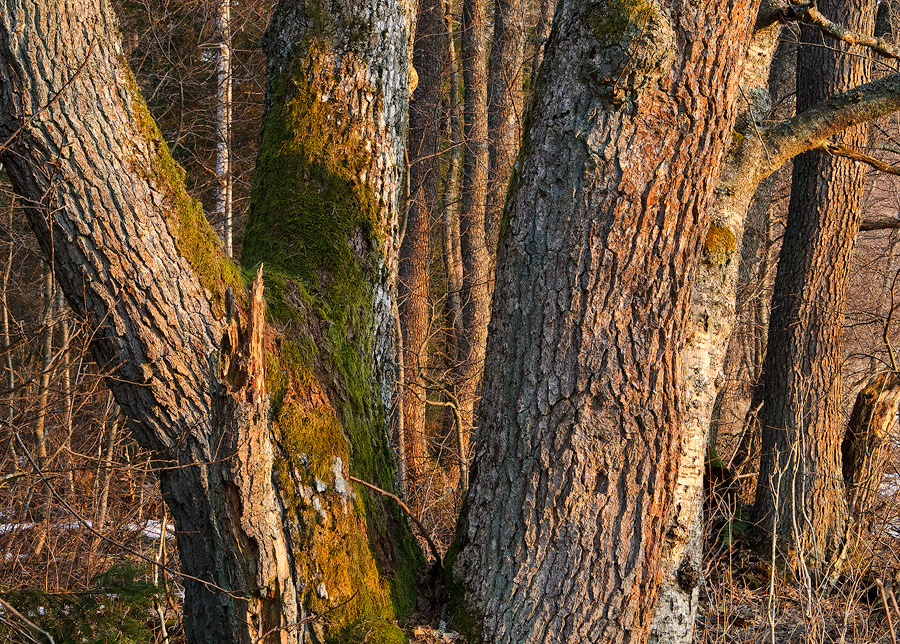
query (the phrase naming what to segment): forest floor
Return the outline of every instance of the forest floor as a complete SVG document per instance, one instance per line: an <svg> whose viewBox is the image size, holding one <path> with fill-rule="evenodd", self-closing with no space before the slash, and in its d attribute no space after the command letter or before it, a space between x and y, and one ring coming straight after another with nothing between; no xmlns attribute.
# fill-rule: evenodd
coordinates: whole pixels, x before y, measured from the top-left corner
<svg viewBox="0 0 900 644"><path fill-rule="evenodd" d="M871 539L855 558L856 564L845 566L845 571L835 584L806 582L791 573L789 567L780 565L774 571L767 558L749 546L746 528L739 520L726 521L721 512L709 512L715 518L707 524L705 567L695 628L695 642L701 644L896 644L900 634L900 608L895 600L900 593L900 534L892 526L900 525L900 513L881 514L873 530ZM465 640L457 631L440 598L432 597L425 600L405 628L411 644L464 644ZM880 591L876 580L883 580L884 594Z"/></svg>
<svg viewBox="0 0 900 644"><path fill-rule="evenodd" d="M871 570L860 576L846 576L828 590L812 588L771 575L771 567L754 552L740 543L728 551L720 552L718 561L709 562L700 594L700 603L695 625L695 643L704 644L895 644L900 636L900 610L891 605L891 584L885 584L890 616L886 613ZM425 611L415 614L405 629L411 644L465 644L464 636L455 631L451 618L437 606L429 606Z"/></svg>

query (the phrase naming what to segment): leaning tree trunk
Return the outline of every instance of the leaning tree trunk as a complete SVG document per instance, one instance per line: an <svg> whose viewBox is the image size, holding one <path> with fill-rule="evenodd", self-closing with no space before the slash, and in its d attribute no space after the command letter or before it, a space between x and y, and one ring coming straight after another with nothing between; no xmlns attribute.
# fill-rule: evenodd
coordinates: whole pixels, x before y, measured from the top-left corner
<svg viewBox="0 0 900 644"><path fill-rule="evenodd" d="M32 206L25 211L73 309L93 323L93 351L139 442L154 453L163 494L174 517L185 588L184 624L190 642L299 642L336 634L362 618L395 616L412 608L418 553L405 522L395 509L348 481L352 475L391 489L393 466L384 422L392 391L389 364L392 348L390 273L405 135L406 67L406 18L399 1L379 0L357 8L335 7L335 16L282 4L267 35L270 75L259 170L254 176L254 204L244 254L249 266L266 261L270 324L265 323L260 279L249 297L238 269L224 255L198 204L185 193L182 170L172 159L124 62L112 12L106 3L92 0L3 0L0 11L0 157L16 189Z"/></svg>
<svg viewBox="0 0 900 644"><path fill-rule="evenodd" d="M821 572L840 549L848 516L846 491L841 473L841 365L843 361L843 314L852 257L860 221L865 167L857 162L819 152L809 152L794 160L791 197L773 294L766 355L760 388L763 402L759 415L761 431L761 459L753 517L770 537L795 549ZM868 80L870 64L865 51L824 41L816 28L804 26L799 47L797 57L797 107L799 111ZM861 33L872 34L876 4L871 0L830 0L819 5L821 11L840 24ZM837 141L852 148L867 145L867 126L848 129Z"/></svg>
<svg viewBox="0 0 900 644"><path fill-rule="evenodd" d="M690 301L690 285L709 220L707 214L729 137L739 74L751 28L753 8L739 1L697 5L688 1L619 3L562 1L559 5L523 145L525 152L501 228L493 317L470 493L463 511L451 567L455 608L484 642L643 641L647 636L660 573L662 542L672 508L681 435L683 388L680 353ZM703 42L703 56L692 44Z"/></svg>
<svg viewBox="0 0 900 644"><path fill-rule="evenodd" d="M403 334L404 363L406 387L403 399L404 403L407 474L410 480L409 491L416 502L419 479L427 468L427 450L425 433L427 347L429 324L429 284L432 238L432 224L438 200L440 136L442 124L440 113L445 31L442 0L420 0L419 4L413 64L418 74L418 85L410 103L409 148L410 176L410 195L399 258L398 291L400 317Z"/></svg>

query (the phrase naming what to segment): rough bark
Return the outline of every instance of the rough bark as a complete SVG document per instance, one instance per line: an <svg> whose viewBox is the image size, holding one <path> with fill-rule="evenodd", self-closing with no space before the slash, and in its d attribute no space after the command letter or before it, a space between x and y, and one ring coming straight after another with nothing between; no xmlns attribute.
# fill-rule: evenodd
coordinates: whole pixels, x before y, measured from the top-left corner
<svg viewBox="0 0 900 644"><path fill-rule="evenodd" d="M268 34L272 64L259 172L255 176L255 229L245 245L245 255L279 269L267 275L271 326L264 323L261 279L249 297L238 270L224 255L198 204L184 190L183 176L150 117L124 60L111 12L105 3L88 0L5 0L0 17L0 157L16 189L30 206L25 212L72 308L93 324L93 351L139 442L155 453L163 495L175 519L185 587L184 624L190 642L297 642L338 632L363 617L390 617L411 608L417 555L406 523L393 507L348 484L349 473L391 488L392 467L384 415L393 389L387 368L392 350L388 277L393 266L399 176L404 149L406 83L406 15L397 1L381 0L358 8L336 3L311 14L283 2ZM336 129L329 144L341 149L369 143L372 155L358 165L336 157L314 158L315 149L291 147L299 137L329 128L319 105L347 109L352 99L373 131ZM346 229L329 229L347 206L347 194L367 197L365 219ZM285 239L305 205L309 237Z"/></svg>
<svg viewBox="0 0 900 644"><path fill-rule="evenodd" d="M455 365L459 364L463 316L462 311L463 265L461 251L461 239L459 209L461 145L462 139L459 97L460 80L459 75L459 63L453 35L453 19L448 7L445 13L446 47L446 66L449 71L450 88L447 99L447 122L446 127L450 148L443 194L442 213L442 254L447 283L446 325L447 329L446 351L448 364ZM470 428L464 425L459 408L458 388L454 378L447 386L457 407L444 425L453 424L457 441L458 470L463 490L468 486L468 449ZM450 482L455 477L451 469Z"/></svg>
<svg viewBox="0 0 900 644"><path fill-rule="evenodd" d="M487 327L490 316L490 257L486 241L486 208L489 156L488 151L487 84L488 25L485 0L464 0L461 25L462 37L461 62L464 90L463 172L460 223L461 256L463 265L462 302L462 332L459 337L459 364L455 372L462 416L467 437L475 423L475 411L483 373Z"/></svg>
<svg viewBox="0 0 900 644"><path fill-rule="evenodd" d="M897 407L900 402L900 376L895 372L885 372L871 377L864 388L858 394L841 444L843 478L851 498L861 486L867 487L869 492L877 491L882 473L877 466L867 472L866 468L880 461L877 454L887 446L887 439L896 419Z"/></svg>
<svg viewBox="0 0 900 644"><path fill-rule="evenodd" d="M647 638L660 572L662 542L672 507L682 423L682 349L690 288L732 122L739 73L749 38L755 5L740 2L694 5L688 2L606 3L565 1L559 4L525 140L522 167L511 191L506 218L501 227L493 317L470 493L462 517L451 567L457 611L468 618L468 626L487 642L640 642Z"/></svg>
<svg viewBox="0 0 900 644"><path fill-rule="evenodd" d="M427 342L429 326L429 285L431 258L433 210L438 206L440 134L442 125L440 114L445 31L442 0L420 0L413 63L418 75L418 84L409 106L409 132L410 194L399 261L398 292L403 339L406 388L404 395L407 473L412 485L408 490L415 496L416 482L427 469L428 454L425 437L426 375L428 352Z"/></svg>
<svg viewBox="0 0 900 644"><path fill-rule="evenodd" d="M702 573L703 511L703 481L710 422L718 395L723 383L722 370L735 316L738 263L735 252L741 247L747 211L756 185L747 181L737 146L731 146L711 208L711 224L704 243L703 253L693 290L686 344L683 354L685 381L684 437L679 455L674 509L667 528L659 595L654 613L650 642L672 643L692 641ZM743 96L752 98L739 101L733 137L754 137L768 115L771 105L768 92L769 69L781 29L777 24L754 32L739 82Z"/></svg>
<svg viewBox="0 0 900 644"><path fill-rule="evenodd" d="M496 0L494 4L493 37L489 60L488 95L488 141L489 163L485 237L488 252L492 259L496 255L497 235L508 188L519 146L523 113L526 30L525 0Z"/></svg>
<svg viewBox="0 0 900 644"><path fill-rule="evenodd" d="M807 152L794 160L790 206L774 288L766 354L760 387L763 404L758 417L761 429L761 460L753 516L768 538L776 538L822 574L842 546L848 510L846 492L841 474L841 366L843 359L843 312L853 251L860 222L865 167L850 160L820 152ZM799 112L869 80L870 64L867 51L825 41L817 28L803 26L797 62L797 108ZM874 27L875 3L868 0L831 0L818 6L831 18L856 32L870 34ZM867 144L868 128L862 125L846 130L836 138L838 143L858 148Z"/></svg>

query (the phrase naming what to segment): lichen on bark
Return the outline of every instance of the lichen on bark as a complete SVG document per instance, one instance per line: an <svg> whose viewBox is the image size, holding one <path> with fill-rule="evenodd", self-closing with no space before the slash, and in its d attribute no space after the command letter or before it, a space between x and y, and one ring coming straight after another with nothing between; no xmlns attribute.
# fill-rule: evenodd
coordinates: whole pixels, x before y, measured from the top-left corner
<svg viewBox="0 0 900 644"><path fill-rule="evenodd" d="M595 92L616 102L623 100L627 93L640 91L651 86L658 79L664 75L674 60L675 47L674 32L666 9L657 0L614 0L610 2L589 3L585 6L583 19L598 46L583 62L583 75L591 84Z"/></svg>

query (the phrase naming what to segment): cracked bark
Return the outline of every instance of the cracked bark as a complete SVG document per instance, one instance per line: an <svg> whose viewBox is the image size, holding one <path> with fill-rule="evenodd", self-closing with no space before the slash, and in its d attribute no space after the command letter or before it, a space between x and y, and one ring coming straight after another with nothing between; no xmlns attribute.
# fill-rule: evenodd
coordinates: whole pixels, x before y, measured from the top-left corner
<svg viewBox="0 0 900 644"><path fill-rule="evenodd" d="M401 324L403 331L404 365L407 390L404 397L407 471L412 485L409 489L414 499L418 479L428 468L428 454L425 436L427 341L429 326L429 283L431 260L433 209L438 202L441 118L440 114L445 32L442 0L420 0L413 64L418 73L418 85L410 103L409 129L410 195L404 236L400 251L398 284Z"/></svg>
<svg viewBox="0 0 900 644"><path fill-rule="evenodd" d="M683 395L680 352L690 301L690 286L732 120L739 70L750 34L754 5L740 2L698 7L678 1L652 4L652 11L610 35L602 27L609 18L605 3L561 2L557 11L525 140L523 165L510 194L507 218L501 225L495 297L471 488L458 531L459 547L450 561L458 611L470 616L470 624L485 642L621 642L646 640L660 572L661 544L672 504L681 431ZM703 41L703 53L689 44Z"/></svg>
<svg viewBox="0 0 900 644"><path fill-rule="evenodd" d="M817 576L824 574L843 544L848 511L846 491L841 474L841 443L844 431L840 413L843 352L843 313L851 261L860 222L865 166L848 159L811 150L794 160L790 205L773 294L766 355L760 386L763 403L759 416L762 440L761 462L753 515L769 536L807 559ZM842 44L824 43L817 28L803 25L798 53L797 110L806 109L838 92L857 86L869 80L871 63L866 50ZM866 34L873 32L876 7L870 0L833 0L819 5L828 16L855 32ZM837 136L837 143L859 148L867 144L868 128L861 124Z"/></svg>
<svg viewBox="0 0 900 644"><path fill-rule="evenodd" d="M462 35L461 64L464 88L463 149L463 172L460 219L460 240L463 275L461 295L462 315L462 332L458 335L459 363L455 371L455 378L467 440L475 422L475 415L483 374L487 328L490 315L490 258L486 237L486 206L488 183L487 61L488 47L487 13L485 0L464 0L461 27ZM468 445L464 445L460 453L469 453Z"/></svg>

